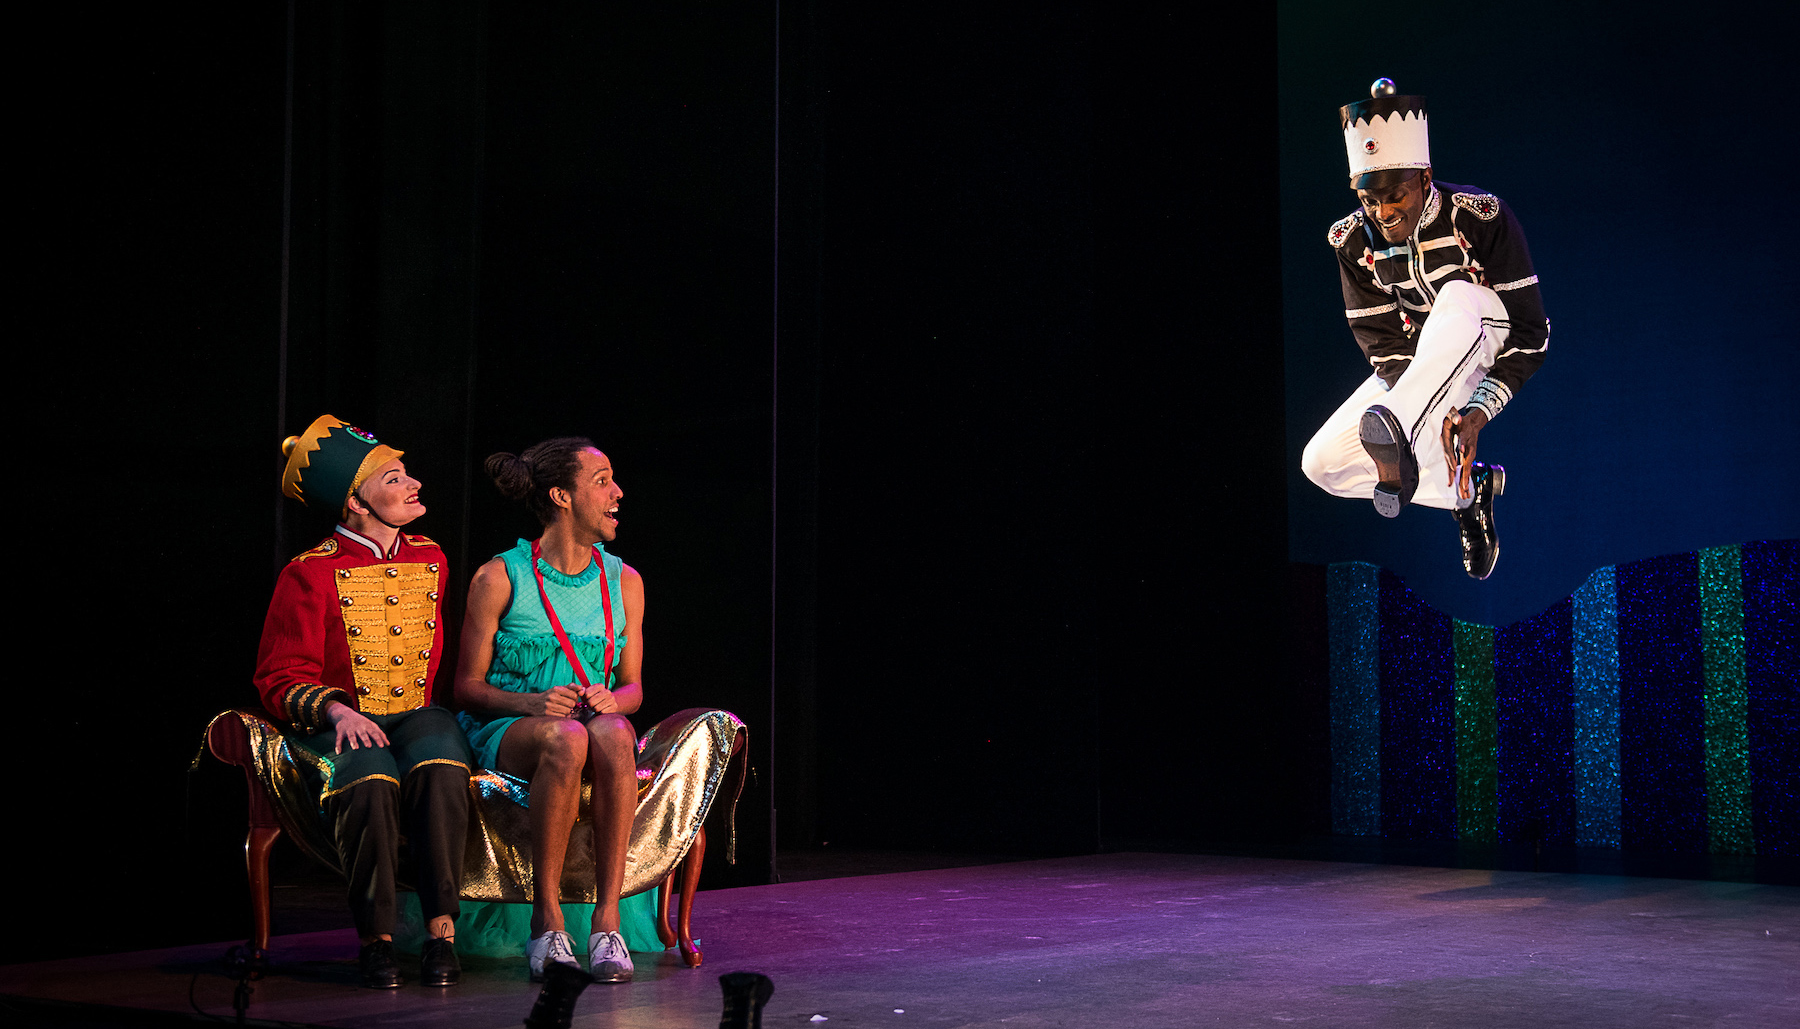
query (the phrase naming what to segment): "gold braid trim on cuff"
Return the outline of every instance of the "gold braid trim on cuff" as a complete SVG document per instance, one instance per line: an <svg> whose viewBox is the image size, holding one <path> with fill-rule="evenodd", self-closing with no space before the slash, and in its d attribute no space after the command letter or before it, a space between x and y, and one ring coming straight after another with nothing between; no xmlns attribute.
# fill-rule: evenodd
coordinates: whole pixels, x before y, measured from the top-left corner
<svg viewBox="0 0 1800 1029"><path fill-rule="evenodd" d="M291 722L304 733L310 735L322 731L320 719L324 706L332 700L339 699L347 703L349 695L339 688L310 683L302 683L290 688L283 701L283 706Z"/></svg>
<svg viewBox="0 0 1800 1029"><path fill-rule="evenodd" d="M324 712L332 701L341 699L344 703L349 704L349 694L337 688L330 688L323 691L313 700L311 709L309 713L309 721L315 727L315 731L324 731L325 725L322 720Z"/></svg>

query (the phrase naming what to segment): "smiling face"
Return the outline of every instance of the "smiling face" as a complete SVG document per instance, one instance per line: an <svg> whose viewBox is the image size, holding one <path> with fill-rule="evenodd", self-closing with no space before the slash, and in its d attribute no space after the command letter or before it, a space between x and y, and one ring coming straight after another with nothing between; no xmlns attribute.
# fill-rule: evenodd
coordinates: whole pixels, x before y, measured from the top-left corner
<svg viewBox="0 0 1800 1029"><path fill-rule="evenodd" d="M1397 184L1355 190L1367 217L1389 243L1402 243L1411 237L1423 212L1430 182L1430 171L1425 171L1410 176Z"/></svg>
<svg viewBox="0 0 1800 1029"><path fill-rule="evenodd" d="M397 458L382 465L360 485L348 500L347 506L352 515L373 516L389 526L401 526L411 522L423 514L426 509L419 499L420 483L407 474L403 462Z"/></svg>
<svg viewBox="0 0 1800 1029"><path fill-rule="evenodd" d="M561 516L573 520L572 527L578 536L609 542L616 538L619 522L619 507L624 493L614 478L609 459L601 451L590 447L577 453L578 468L574 475L572 489L555 488L550 491L550 498L562 512Z"/></svg>

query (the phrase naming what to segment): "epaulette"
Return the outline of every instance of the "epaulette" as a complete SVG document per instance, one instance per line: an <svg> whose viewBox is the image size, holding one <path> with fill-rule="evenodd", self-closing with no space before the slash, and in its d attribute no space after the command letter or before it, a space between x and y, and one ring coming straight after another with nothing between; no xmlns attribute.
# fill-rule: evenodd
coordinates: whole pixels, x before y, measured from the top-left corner
<svg viewBox="0 0 1800 1029"><path fill-rule="evenodd" d="M1328 233L1328 241L1333 248L1341 248L1346 240L1362 225L1364 214L1360 208L1332 225Z"/></svg>
<svg viewBox="0 0 1800 1029"><path fill-rule="evenodd" d="M303 562L309 559L334 556L339 550L338 540L334 537L327 539L317 546L292 558L290 562Z"/></svg>
<svg viewBox="0 0 1800 1029"><path fill-rule="evenodd" d="M1459 192L1453 194L1451 198L1454 205L1469 211L1482 221L1491 221L1500 213L1501 203L1498 197L1484 193L1467 193Z"/></svg>
<svg viewBox="0 0 1800 1029"><path fill-rule="evenodd" d="M407 542L409 546L424 547L430 547L442 550L441 547L428 537L422 535L404 534Z"/></svg>

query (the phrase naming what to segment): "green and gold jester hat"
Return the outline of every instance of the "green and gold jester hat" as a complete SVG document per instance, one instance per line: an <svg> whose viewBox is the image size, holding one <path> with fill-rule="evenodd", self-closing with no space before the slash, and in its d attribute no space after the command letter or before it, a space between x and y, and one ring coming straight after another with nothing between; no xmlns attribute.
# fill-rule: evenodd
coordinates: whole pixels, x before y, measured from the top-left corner
<svg viewBox="0 0 1800 1029"><path fill-rule="evenodd" d="M282 480L282 493L311 507L337 508L342 517L347 510L347 501L368 477L385 464L402 456L403 452L382 444L370 433L328 414L315 419L302 435L288 437L281 445L286 464Z"/></svg>

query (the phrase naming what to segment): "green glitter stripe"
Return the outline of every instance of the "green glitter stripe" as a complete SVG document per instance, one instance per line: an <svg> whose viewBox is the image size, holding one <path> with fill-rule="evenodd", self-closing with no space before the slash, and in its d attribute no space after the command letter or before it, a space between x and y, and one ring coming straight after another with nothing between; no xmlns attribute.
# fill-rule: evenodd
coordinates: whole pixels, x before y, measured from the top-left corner
<svg viewBox="0 0 1800 1029"><path fill-rule="evenodd" d="M1755 854L1747 728L1747 691L1744 658L1744 626L1740 547L1728 546L1700 550L1698 566L1704 679L1705 751L1709 851L1723 854Z"/></svg>
<svg viewBox="0 0 1800 1029"><path fill-rule="evenodd" d="M1457 835L1460 840L1497 843L1497 734L1494 667L1494 628L1455 620L1453 630L1455 674L1454 698L1457 816Z"/></svg>

